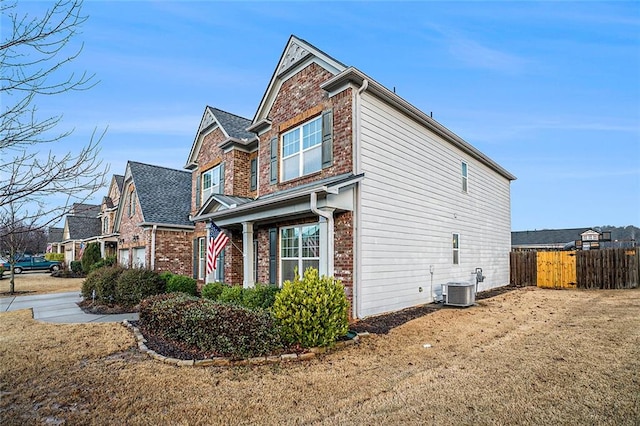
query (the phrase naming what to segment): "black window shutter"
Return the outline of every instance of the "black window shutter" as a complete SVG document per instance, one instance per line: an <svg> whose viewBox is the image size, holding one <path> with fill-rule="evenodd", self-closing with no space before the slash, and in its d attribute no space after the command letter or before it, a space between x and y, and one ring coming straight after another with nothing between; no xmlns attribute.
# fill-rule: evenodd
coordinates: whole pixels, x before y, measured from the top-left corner
<svg viewBox="0 0 640 426"><path fill-rule="evenodd" d="M253 191L257 189L257 158L255 158L251 160L250 165L250 190Z"/></svg>
<svg viewBox="0 0 640 426"><path fill-rule="evenodd" d="M270 142L270 184L276 184L278 180L278 137L273 137Z"/></svg>
<svg viewBox="0 0 640 426"><path fill-rule="evenodd" d="M269 231L269 282L272 284L277 284L277 235L277 228L270 228Z"/></svg>
<svg viewBox="0 0 640 426"><path fill-rule="evenodd" d="M219 194L224 194L225 192L224 184L225 182L225 167L224 163L221 163L220 165L220 169L219 171L220 175Z"/></svg>
<svg viewBox="0 0 640 426"><path fill-rule="evenodd" d="M327 111L323 112L322 119L322 168L326 168L331 166L333 162L333 113L332 109Z"/></svg>
<svg viewBox="0 0 640 426"><path fill-rule="evenodd" d="M197 175L196 181L195 202L195 208L199 210L201 203L201 175L199 172Z"/></svg>
<svg viewBox="0 0 640 426"><path fill-rule="evenodd" d="M197 238L193 240L193 277L194 279L198 279L199 257L199 246L198 242L199 242L198 238Z"/></svg>

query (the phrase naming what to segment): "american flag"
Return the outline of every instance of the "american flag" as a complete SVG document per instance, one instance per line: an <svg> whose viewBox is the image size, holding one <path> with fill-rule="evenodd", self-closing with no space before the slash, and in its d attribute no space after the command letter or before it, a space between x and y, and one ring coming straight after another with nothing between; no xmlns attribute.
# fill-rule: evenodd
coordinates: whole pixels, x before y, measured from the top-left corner
<svg viewBox="0 0 640 426"><path fill-rule="evenodd" d="M209 237L207 247L206 272L207 276L216 269L216 259L229 241L229 238L215 223L211 222L209 229Z"/></svg>

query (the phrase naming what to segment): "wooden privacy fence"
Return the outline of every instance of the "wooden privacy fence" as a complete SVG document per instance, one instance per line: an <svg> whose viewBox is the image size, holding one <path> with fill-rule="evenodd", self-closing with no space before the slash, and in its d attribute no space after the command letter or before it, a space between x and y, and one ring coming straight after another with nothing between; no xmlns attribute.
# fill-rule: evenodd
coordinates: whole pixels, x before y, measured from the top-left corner
<svg viewBox="0 0 640 426"><path fill-rule="evenodd" d="M619 289L636 288L640 283L640 248L614 248L610 249L584 251L522 252L511 252L510 257L511 264L510 279L511 284L526 286L534 285L547 288Z"/></svg>

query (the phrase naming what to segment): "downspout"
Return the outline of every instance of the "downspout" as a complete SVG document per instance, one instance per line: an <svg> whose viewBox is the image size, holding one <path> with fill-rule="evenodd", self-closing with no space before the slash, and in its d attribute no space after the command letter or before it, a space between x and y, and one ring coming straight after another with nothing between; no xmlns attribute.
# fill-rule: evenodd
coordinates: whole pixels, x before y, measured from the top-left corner
<svg viewBox="0 0 640 426"><path fill-rule="evenodd" d="M317 215L326 219L327 221L327 245L328 243L327 252L327 271L329 276L333 276L335 271L334 270L334 224L334 220L333 213L322 211L317 208L317 192L313 191L310 195L310 207L312 212Z"/></svg>
<svg viewBox="0 0 640 426"><path fill-rule="evenodd" d="M355 251L353 284L355 288L354 297L354 318L359 318L362 311L362 296L362 286L360 281L360 277L362 269L362 249L361 226L362 217L361 216L361 185L357 185L355 189L356 198L355 219L356 223L354 235ZM354 172L357 176L362 173L361 166L361 116L360 99L361 95L368 87L368 80L364 79L361 86L356 93L354 103L356 122L354 126L355 130L354 135Z"/></svg>
<svg viewBox="0 0 640 426"><path fill-rule="evenodd" d="M157 225L154 224L152 228L151 243L151 259L150 257L151 270L155 270L155 262L156 242L156 237Z"/></svg>

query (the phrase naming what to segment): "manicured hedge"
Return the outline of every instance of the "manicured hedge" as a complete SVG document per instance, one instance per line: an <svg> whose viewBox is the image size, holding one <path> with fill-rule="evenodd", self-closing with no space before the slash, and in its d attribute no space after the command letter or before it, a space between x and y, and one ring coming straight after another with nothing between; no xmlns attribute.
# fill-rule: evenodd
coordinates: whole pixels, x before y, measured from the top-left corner
<svg viewBox="0 0 640 426"><path fill-rule="evenodd" d="M141 303L139 315L141 326L154 333L162 335L166 338L187 344L209 353L213 356L224 356L234 358L243 358L268 355L276 352L282 348L280 334L272 316L267 311L253 311L240 306L219 303L204 299L200 299L181 293L171 293L148 298Z"/></svg>

